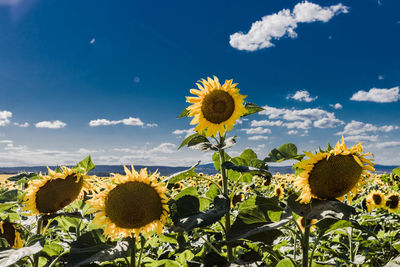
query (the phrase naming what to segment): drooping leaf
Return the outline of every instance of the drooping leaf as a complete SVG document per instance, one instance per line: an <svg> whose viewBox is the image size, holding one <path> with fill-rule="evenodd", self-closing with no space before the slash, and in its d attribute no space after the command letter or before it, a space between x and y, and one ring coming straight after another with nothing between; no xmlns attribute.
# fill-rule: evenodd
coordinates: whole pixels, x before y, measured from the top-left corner
<svg viewBox="0 0 400 267"><path fill-rule="evenodd" d="M190 140L195 137L199 135L197 132L195 133L194 133L191 135L190 135L183 140L181 144L178 148L178 150L184 146L187 145Z"/></svg>
<svg viewBox="0 0 400 267"><path fill-rule="evenodd" d="M28 180L33 177L37 176L39 174L32 172L21 172L23 173L19 173L15 175L8 177L7 180L16 182L22 179L24 179Z"/></svg>
<svg viewBox="0 0 400 267"><path fill-rule="evenodd" d="M273 149L264 160L264 161L269 162L281 162L286 160L295 159L300 161L303 159L304 155L298 155L297 152L297 146L291 143L288 143L283 145L277 149Z"/></svg>
<svg viewBox="0 0 400 267"><path fill-rule="evenodd" d="M245 160L247 164L245 165L247 166L251 166L251 164L252 160L257 159L257 154L251 149L246 149L241 153L240 158L241 158Z"/></svg>
<svg viewBox="0 0 400 267"><path fill-rule="evenodd" d="M211 150L218 151L218 150L217 146L212 144L206 137L201 135L196 135L198 136L195 136L188 141L187 146L192 149L202 150L203 151L207 151Z"/></svg>
<svg viewBox="0 0 400 267"><path fill-rule="evenodd" d="M172 183L172 184L184 179L188 177L193 177L197 176L197 174L194 170L200 163L200 161L197 162L197 163L188 169L171 175L162 181L164 182Z"/></svg>
<svg viewBox="0 0 400 267"><path fill-rule="evenodd" d="M232 136L234 137L231 137L225 140L224 141L222 144L217 145L217 148L221 149L225 149L233 147L236 143L236 136Z"/></svg>
<svg viewBox="0 0 400 267"><path fill-rule="evenodd" d="M95 166L91 159L91 156L88 156L77 164L74 168L84 173L86 173L95 168Z"/></svg>
<svg viewBox="0 0 400 267"><path fill-rule="evenodd" d="M230 202L228 198L222 195L218 195L214 200L214 208L184 218L180 218L175 224L173 228L176 231L189 231L195 228L208 226L216 222L229 210L230 206Z"/></svg>
<svg viewBox="0 0 400 267"><path fill-rule="evenodd" d="M399 178L400 176L400 167L394 169L393 168L392 173L398 176Z"/></svg>
<svg viewBox="0 0 400 267"><path fill-rule="evenodd" d="M288 197L287 203L290 208L297 214L308 219L321 219L327 217L335 218L338 219L349 220L351 214L355 214L355 208L336 200L323 200L313 199L310 203L306 204L302 204L296 201L299 195L293 194Z"/></svg>
<svg viewBox="0 0 400 267"><path fill-rule="evenodd" d="M360 230L377 239L378 237L375 235L376 234L367 228L359 224L357 221L349 219L347 220L342 220L334 218L328 217L329 218L324 218L320 220L315 224L319 229L320 230L319 235L321 236L335 230L348 227L352 227Z"/></svg>
<svg viewBox="0 0 400 267"><path fill-rule="evenodd" d="M124 256L127 255L130 247L129 242L126 240L119 240L116 245L115 247L109 247L97 252L93 255L79 262L72 264L69 262L68 266L74 267L78 267L83 265L92 263L99 264L106 261L111 261L113 260Z"/></svg>
<svg viewBox="0 0 400 267"><path fill-rule="evenodd" d="M240 117L244 117L261 111L264 110L264 109L253 103L247 102L245 103L246 113Z"/></svg>
<svg viewBox="0 0 400 267"><path fill-rule="evenodd" d="M18 249L10 249L2 251L0 251L0 266L5 266L3 267L9 266L16 263L17 262L21 259L25 257L33 255L41 251L43 247L43 242L37 242L29 246Z"/></svg>
<svg viewBox="0 0 400 267"><path fill-rule="evenodd" d="M249 172L253 174L258 174L264 176L268 176L270 177L271 175L267 170L258 168L245 166L241 165L236 165L229 161L225 161L223 165L226 169L233 170L239 172Z"/></svg>
<svg viewBox="0 0 400 267"><path fill-rule="evenodd" d="M17 200L20 199L23 193L19 190L14 189L12 190L6 191L0 194L0 203L13 202L19 201Z"/></svg>

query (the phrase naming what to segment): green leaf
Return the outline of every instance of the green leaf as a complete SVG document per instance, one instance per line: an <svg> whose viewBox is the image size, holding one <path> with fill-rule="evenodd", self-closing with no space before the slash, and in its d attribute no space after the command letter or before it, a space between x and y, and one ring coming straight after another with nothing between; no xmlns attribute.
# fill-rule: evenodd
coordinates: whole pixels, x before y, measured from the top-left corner
<svg viewBox="0 0 400 267"><path fill-rule="evenodd" d="M13 202L14 202L18 201L19 197L23 194L21 191L14 189L12 190L11 190L4 192L0 194L0 203Z"/></svg>
<svg viewBox="0 0 400 267"><path fill-rule="evenodd" d="M74 168L75 169L76 169L83 172L84 173L86 173L95 168L95 166L91 159L91 156L88 156L77 164Z"/></svg>
<svg viewBox="0 0 400 267"><path fill-rule="evenodd" d="M349 220L342 220L334 218L324 218L319 221L315 224L320 230L319 236L320 235L321 236L335 230L348 227L352 227L360 230L366 233L371 236L376 237L374 238L378 239L374 232L373 232L367 228L359 224L357 221L348 219Z"/></svg>
<svg viewBox="0 0 400 267"><path fill-rule="evenodd" d="M288 197L287 202L288 206L292 209L292 211L299 215L308 219L320 219L328 217L339 219L349 220L351 214L355 214L355 208L336 200L323 200L313 199L310 203L306 204L302 204L297 201L298 195L292 194Z"/></svg>
<svg viewBox="0 0 400 267"><path fill-rule="evenodd" d="M248 224L259 223L267 223L271 221L268 215L268 211L282 212L284 210L279 206L277 197L270 198L266 198L259 196L252 196L242 203L239 208L239 212L238 217L240 217L244 223Z"/></svg>
<svg viewBox="0 0 400 267"><path fill-rule="evenodd" d="M273 149L269 154L264 160L264 161L269 162L281 162L286 160L295 159L300 161L303 159L304 155L298 155L297 152L297 146L291 143L288 143L283 145L277 149Z"/></svg>
<svg viewBox="0 0 400 267"><path fill-rule="evenodd" d="M196 188L194 187L188 187L183 190L177 195L176 196L174 199L177 200L182 197L188 195L194 196L198 196L198 193Z"/></svg>
<svg viewBox="0 0 400 267"><path fill-rule="evenodd" d="M176 231L189 231L195 228L201 227L205 227L214 223L221 219L221 217L229 211L230 207L230 200L226 197L222 195L218 195L214 200L214 208L184 218L180 218L175 224L173 228Z"/></svg>
<svg viewBox="0 0 400 267"><path fill-rule="evenodd" d="M171 175L165 179L164 178L163 182L167 182L172 184L189 177L198 177L197 173L193 170L200 164L200 161L197 162L197 163L188 169Z"/></svg>
<svg viewBox="0 0 400 267"><path fill-rule="evenodd" d="M185 117L189 115L189 111L186 107L183 111L177 118L180 118Z"/></svg>
<svg viewBox="0 0 400 267"><path fill-rule="evenodd" d="M43 247L43 246L40 242L36 242L36 243L30 246L25 247L18 249L10 249L2 251L0 251L0 266L8 266L14 264L20 260L21 259L25 257L33 255L41 251Z"/></svg>
<svg viewBox="0 0 400 267"><path fill-rule="evenodd" d="M212 199L213 199L220 193L218 188L215 184L211 184L211 185L206 193L206 197Z"/></svg>
<svg viewBox="0 0 400 267"><path fill-rule="evenodd" d="M251 164L252 160L257 159L257 154L251 149L247 149L245 150L241 153L240 158L244 159L246 162L247 163L246 166L251 166Z"/></svg>
<svg viewBox="0 0 400 267"><path fill-rule="evenodd" d="M24 179L28 180L33 177L38 176L38 174L33 172L21 172L23 173L19 173L13 176L7 178L7 180L16 182L22 179Z"/></svg>
<svg viewBox="0 0 400 267"><path fill-rule="evenodd" d="M233 170L239 172L249 172L253 174L257 174L265 176L272 176L267 170L258 168L245 166L241 165L236 165L229 161L225 161L223 165L226 169L231 170Z"/></svg>
<svg viewBox="0 0 400 267"><path fill-rule="evenodd" d="M176 258L176 261L180 263L182 265L186 265L188 260L189 261L192 260L194 258L194 254L189 250L185 250L184 252L178 254Z"/></svg>
<svg viewBox="0 0 400 267"><path fill-rule="evenodd" d="M162 260L157 260L150 263L146 263L146 266L151 267L160 267L158 266L167 267L180 267L181 265L175 261L173 260L164 259Z"/></svg>
<svg viewBox="0 0 400 267"><path fill-rule="evenodd" d="M212 159L214 163L215 168L220 172L221 170L220 161L220 157L219 152L215 152L212 157ZM224 153L224 157L225 161L229 161L231 158L225 151Z"/></svg>
<svg viewBox="0 0 400 267"><path fill-rule="evenodd" d="M394 169L393 168L392 173L398 176L399 178L400 176L400 167Z"/></svg>
<svg viewBox="0 0 400 267"><path fill-rule="evenodd" d="M190 140L197 136L199 136L199 135L197 132L187 137L183 140L181 144L178 148L178 150L189 143Z"/></svg>
<svg viewBox="0 0 400 267"><path fill-rule="evenodd" d="M245 114L240 117L244 117L261 111L264 110L264 109L253 103L247 102L245 104L246 111Z"/></svg>
<svg viewBox="0 0 400 267"><path fill-rule="evenodd" d="M292 260L288 258L284 258L286 259L282 259L281 262L280 260L276 266L277 267L293 267L297 266L292 262Z"/></svg>

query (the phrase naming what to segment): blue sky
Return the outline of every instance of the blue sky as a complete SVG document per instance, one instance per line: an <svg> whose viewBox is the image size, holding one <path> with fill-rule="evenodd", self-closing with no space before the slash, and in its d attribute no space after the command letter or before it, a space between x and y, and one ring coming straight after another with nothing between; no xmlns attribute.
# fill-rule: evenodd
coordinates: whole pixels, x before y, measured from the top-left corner
<svg viewBox="0 0 400 267"><path fill-rule="evenodd" d="M89 1L0 0L0 166L72 164L91 154L95 164L173 165L186 166L193 164L199 159L204 163L210 162L210 154L186 149L176 150L180 143L191 130L189 118L175 119L187 105L185 98L199 79L215 75L221 80L234 79L243 94L248 95L246 100L265 107L265 111L249 117L235 125L233 134L238 136L238 144L229 151L234 156L247 147L255 149L262 159L272 149L288 142L295 143L300 150L312 151L329 143L335 144L343 134L349 145L362 141L366 151L374 153L376 163L400 166L400 11L400 0L330 1L207 1Z"/></svg>

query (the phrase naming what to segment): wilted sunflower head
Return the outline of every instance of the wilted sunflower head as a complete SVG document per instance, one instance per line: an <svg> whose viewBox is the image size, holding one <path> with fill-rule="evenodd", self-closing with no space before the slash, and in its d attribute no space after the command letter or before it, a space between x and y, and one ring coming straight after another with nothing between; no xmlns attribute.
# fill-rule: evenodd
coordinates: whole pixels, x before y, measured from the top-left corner
<svg viewBox="0 0 400 267"><path fill-rule="evenodd" d="M104 182L96 191L92 198L88 201L92 207L92 212L97 212L93 221L96 225L105 226L105 235L113 239L121 237L128 237L134 232L137 238L142 230L148 235L150 231L155 228L160 236L162 231L162 226L166 221L169 210L167 205L166 188L158 183L159 174L157 172L149 175L146 169L141 169L140 173L136 172L132 165L132 171L124 166L126 175L114 174L109 181Z"/></svg>
<svg viewBox="0 0 400 267"><path fill-rule="evenodd" d="M17 249L23 247L22 241L20 235L20 234L15 224L8 221L0 221L0 238L2 238L6 239L10 246Z"/></svg>
<svg viewBox="0 0 400 267"><path fill-rule="evenodd" d="M297 163L294 167L301 169L302 171L295 180L294 185L297 190L301 190L301 194L299 197L300 203L309 203L311 198L324 199L334 199L339 198L351 191L355 195L360 184L362 184L362 174L366 171L374 171L373 163L364 157L371 153L362 154L362 147L360 143L348 149L342 136L342 143L337 143L335 148L329 151L316 153L315 155L311 153L305 152L309 159Z"/></svg>
<svg viewBox="0 0 400 267"><path fill-rule="evenodd" d="M391 193L386 197L386 201L385 205L386 209L390 212L394 212L400 208L400 194L398 193Z"/></svg>
<svg viewBox="0 0 400 267"><path fill-rule="evenodd" d="M62 172L54 171L48 168L49 175L39 175L40 179L30 181L24 198L26 205L24 209L31 211L31 215L42 214L49 214L57 212L68 205L76 199L82 197L84 193L89 191L90 187L89 181L90 177L87 175L81 173L75 169L70 169L64 166L61 167Z"/></svg>
<svg viewBox="0 0 400 267"><path fill-rule="evenodd" d="M187 102L193 104L186 109L189 111L189 117L194 117L190 124L198 124L194 130L202 133L204 130L207 137L216 136L218 132L222 135L228 130L232 130L233 126L236 122L246 111L246 109L243 103L246 96L239 94L239 89L235 86L238 84L232 84L232 80L226 80L222 87L219 82L218 78L214 76L214 80L208 77L207 80L203 79L197 83L198 89L191 89L190 92L198 97L187 97Z"/></svg>

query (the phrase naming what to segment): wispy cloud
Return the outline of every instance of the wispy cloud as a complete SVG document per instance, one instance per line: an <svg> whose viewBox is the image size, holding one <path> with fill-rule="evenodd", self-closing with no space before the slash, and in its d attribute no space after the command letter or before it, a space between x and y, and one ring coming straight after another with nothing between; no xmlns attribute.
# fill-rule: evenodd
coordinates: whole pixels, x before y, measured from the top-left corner
<svg viewBox="0 0 400 267"><path fill-rule="evenodd" d="M5 126L9 124L10 123L10 119L12 116L12 112L4 110L5 111L0 111L0 126Z"/></svg>
<svg viewBox="0 0 400 267"><path fill-rule="evenodd" d="M365 101L381 103L385 103L396 102L400 99L399 88L398 86L390 89L385 89L371 88L368 92L361 90L355 93L350 99L350 100L357 101Z"/></svg>
<svg viewBox="0 0 400 267"><path fill-rule="evenodd" d="M230 35L230 45L235 48L241 50L253 51L274 46L274 45L271 41L275 39L279 40L281 38L287 36L291 38L296 38L297 34L295 31L299 23L309 23L317 21L328 22L332 17L341 13L348 13L348 8L340 3L339 4L326 7L322 7L317 4L305 1L297 4L291 12L289 9L284 9L276 13L262 17L262 19L253 23L248 33L238 32Z"/></svg>
<svg viewBox="0 0 400 267"><path fill-rule="evenodd" d="M35 124L35 127L38 128L58 129L63 128L67 126L67 124L59 120L54 120L56 121L42 121Z"/></svg>
<svg viewBox="0 0 400 267"><path fill-rule="evenodd" d="M92 120L89 122L89 126L94 127L101 126L105 126L116 125L121 124L129 126L135 126L150 127L154 127L158 126L157 124L153 123L148 123L146 124L139 118L130 117L125 119L120 120L116 120L100 119Z"/></svg>
<svg viewBox="0 0 400 267"><path fill-rule="evenodd" d="M275 121L265 120L252 120L250 124L251 127L264 126L281 126L283 125L283 121L279 120Z"/></svg>
<svg viewBox="0 0 400 267"><path fill-rule="evenodd" d="M240 131L242 131L247 132L245 133L249 135L254 134L267 134L271 133L271 130L267 128L257 127L256 128L252 128L240 129Z"/></svg>
<svg viewBox="0 0 400 267"><path fill-rule="evenodd" d="M29 123L27 122L23 123L19 123L15 122L14 125L18 127L25 128L29 126Z"/></svg>
<svg viewBox="0 0 400 267"><path fill-rule="evenodd" d="M268 136L259 135L255 135L255 136L248 137L248 140L256 141L261 140L268 140Z"/></svg>
<svg viewBox="0 0 400 267"><path fill-rule="evenodd" d="M289 130L287 133L290 135L297 135L298 134L298 130Z"/></svg>
<svg viewBox="0 0 400 267"><path fill-rule="evenodd" d="M377 141L379 136L377 135L368 135L362 134L364 135L358 135L344 136L344 139L347 141L357 142L366 141Z"/></svg>
<svg viewBox="0 0 400 267"><path fill-rule="evenodd" d="M301 91L296 91L296 93L292 95L289 94L286 98L287 99L293 99L302 102L310 102L315 101L318 97L319 96L311 97L309 92L306 90L299 90Z"/></svg>
<svg viewBox="0 0 400 267"><path fill-rule="evenodd" d="M342 109L344 107L339 103L335 103L337 104L332 104L328 105L335 109L338 110L338 109Z"/></svg>
<svg viewBox="0 0 400 267"><path fill-rule="evenodd" d="M386 142L380 142L374 145L375 147L379 149L392 148L396 148L400 147L400 141L388 141Z"/></svg>
<svg viewBox="0 0 400 267"><path fill-rule="evenodd" d="M185 129L181 130L177 129L172 132L175 135L183 135L183 133L186 137L190 135L195 133L194 130L196 128L191 128L189 129Z"/></svg>
<svg viewBox="0 0 400 267"><path fill-rule="evenodd" d="M337 134L335 135L357 135L364 134L370 132L388 132L399 129L399 126L395 125L388 125L378 126L368 123L352 120L351 122L346 124L343 131L335 133Z"/></svg>

